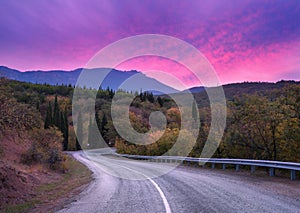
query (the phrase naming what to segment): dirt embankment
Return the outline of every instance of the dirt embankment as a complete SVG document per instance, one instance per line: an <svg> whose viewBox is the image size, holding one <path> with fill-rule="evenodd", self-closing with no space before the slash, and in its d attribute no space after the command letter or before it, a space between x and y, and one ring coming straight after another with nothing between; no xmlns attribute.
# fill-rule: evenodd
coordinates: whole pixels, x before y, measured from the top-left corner
<svg viewBox="0 0 300 213"><path fill-rule="evenodd" d="M80 163L74 160L72 157L66 156L65 161L66 171L54 171L41 164L27 165L21 163L21 154L30 147L31 142L26 135L16 135L11 133L7 133L1 137L0 142L0 212L50 212L58 209L68 202L73 195L78 193L83 190L86 185L91 181L91 172L84 166Z"/></svg>

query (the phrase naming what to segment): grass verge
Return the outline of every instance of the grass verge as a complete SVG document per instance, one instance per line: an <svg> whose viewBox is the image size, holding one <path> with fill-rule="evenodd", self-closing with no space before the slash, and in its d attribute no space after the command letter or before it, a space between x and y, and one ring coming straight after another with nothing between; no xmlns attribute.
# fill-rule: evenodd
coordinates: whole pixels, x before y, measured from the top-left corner
<svg viewBox="0 0 300 213"><path fill-rule="evenodd" d="M29 200L24 203L13 205L7 206L2 210L0 212L10 213L37 212L54 212L58 210L68 203L72 202L72 198L78 194L85 189L85 188L92 179L92 172L84 165L70 156L66 156L65 166L69 170L65 173L61 174L61 178L57 181L44 184L41 185L36 188L36 196Z"/></svg>

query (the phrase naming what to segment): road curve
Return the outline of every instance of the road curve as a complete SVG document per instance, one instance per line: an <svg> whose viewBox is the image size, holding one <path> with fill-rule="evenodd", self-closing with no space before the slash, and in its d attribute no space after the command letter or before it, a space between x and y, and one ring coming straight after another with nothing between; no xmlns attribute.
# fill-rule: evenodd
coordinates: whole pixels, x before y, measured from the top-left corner
<svg viewBox="0 0 300 213"><path fill-rule="evenodd" d="M180 166L166 174L155 178L150 177L149 173L152 169L152 173L162 167L169 167L168 163L158 163L132 160L115 157L107 157L103 158L99 155L96 163L86 158L83 152L77 152L72 155L86 165L93 171L95 180L91 183L87 190L80 194L75 201L58 212L62 213L85 212L89 213L98 212L185 212L286 212L300 212L300 181L293 182L293 186L289 185L289 180L285 183L280 183L280 186L275 189L264 187L266 183L260 184L255 179L255 177L244 177L232 174L225 174L217 170L201 169L184 166ZM124 175L128 175L128 179L119 178L120 174ZM136 177L143 180L132 180L132 173ZM110 172L104 165L109 165L109 168L115 168ZM266 185L273 186L270 180ZM293 193L289 193L289 189L293 189Z"/></svg>

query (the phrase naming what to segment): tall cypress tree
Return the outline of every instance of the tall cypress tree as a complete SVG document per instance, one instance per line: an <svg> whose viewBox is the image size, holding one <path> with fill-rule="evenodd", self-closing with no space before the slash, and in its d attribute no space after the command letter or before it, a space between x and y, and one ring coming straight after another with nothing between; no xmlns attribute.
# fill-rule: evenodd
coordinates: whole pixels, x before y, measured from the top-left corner
<svg viewBox="0 0 300 213"><path fill-rule="evenodd" d="M95 115L96 124L99 130L101 130L100 126L101 128L101 120L99 119L99 115L98 110L96 110Z"/></svg>
<svg viewBox="0 0 300 213"><path fill-rule="evenodd" d="M103 134L106 129L106 127L105 127L107 123L107 118L104 112L103 115L101 123L101 133Z"/></svg>
<svg viewBox="0 0 300 213"><path fill-rule="evenodd" d="M52 109L51 103L49 100L48 109L47 107L46 117L44 125L45 130L46 129L53 125Z"/></svg>
<svg viewBox="0 0 300 213"><path fill-rule="evenodd" d="M64 130L65 126L64 121L65 123L64 115L62 111L60 111L59 122L59 126L58 127L60 131L64 134Z"/></svg>
<svg viewBox="0 0 300 213"><path fill-rule="evenodd" d="M154 100L154 96L152 92L151 92L149 93L148 94L148 100L152 103L154 103L155 99Z"/></svg>
<svg viewBox="0 0 300 213"><path fill-rule="evenodd" d="M90 115L90 117L88 129L88 144L90 147L93 143L93 138L92 134L93 136L92 119Z"/></svg>
<svg viewBox="0 0 300 213"><path fill-rule="evenodd" d="M55 126L59 128L60 126L60 112L57 98L57 94L55 97L54 105L53 116L53 123Z"/></svg>
<svg viewBox="0 0 300 213"><path fill-rule="evenodd" d="M77 122L76 137L76 148L77 150L81 150L81 147L79 142L81 142L82 144L83 140L83 125L82 116L80 112L79 113Z"/></svg>
<svg viewBox="0 0 300 213"><path fill-rule="evenodd" d="M39 99L36 103L36 108L39 112L40 110L40 103Z"/></svg>
<svg viewBox="0 0 300 213"><path fill-rule="evenodd" d="M68 115L67 110L65 107L64 114L64 126L65 124L64 132L64 140L63 149L66 151L68 148L68 142L69 130Z"/></svg>
<svg viewBox="0 0 300 213"><path fill-rule="evenodd" d="M160 107L163 107L163 99L159 96L158 95L157 102L159 103Z"/></svg>
<svg viewBox="0 0 300 213"><path fill-rule="evenodd" d="M198 109L197 104L194 100L192 107L192 115L194 120L196 121L197 119L198 112L197 114Z"/></svg>

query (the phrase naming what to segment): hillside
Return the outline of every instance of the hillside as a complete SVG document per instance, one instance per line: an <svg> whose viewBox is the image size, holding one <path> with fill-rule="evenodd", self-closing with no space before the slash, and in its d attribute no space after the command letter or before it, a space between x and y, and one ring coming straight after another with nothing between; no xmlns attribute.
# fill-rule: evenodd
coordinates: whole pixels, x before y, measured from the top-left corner
<svg viewBox="0 0 300 213"><path fill-rule="evenodd" d="M264 95L269 95L270 92L274 90L281 90L286 87L288 86L295 85L300 85L300 81L280 81L275 83L267 82L249 82L237 83L227 84L222 86L224 91L225 96L227 101L231 101L235 99L233 98L239 97L246 94L251 95L257 94ZM209 104L209 100L206 92L204 88L205 87L195 87L190 90L194 95L196 99L199 106L199 107L208 106ZM207 88L206 89L212 90L215 88Z"/></svg>
<svg viewBox="0 0 300 213"><path fill-rule="evenodd" d="M85 167L62 152L62 144L63 140L61 132L54 128L43 129L44 124L41 113L31 101L25 103L13 97L13 82L5 79L0 79L0 180L0 212L26 212L30 210L32 212L47 212L51 209L58 208L69 199L67 195L75 190L80 191L78 187L85 186L91 179L90 171ZM19 97L24 96L19 93ZM25 93L29 93L28 89Z"/></svg>

